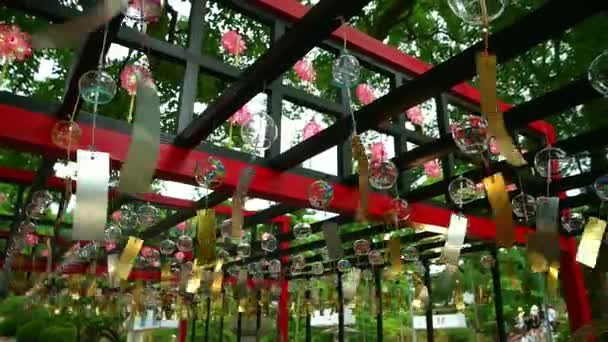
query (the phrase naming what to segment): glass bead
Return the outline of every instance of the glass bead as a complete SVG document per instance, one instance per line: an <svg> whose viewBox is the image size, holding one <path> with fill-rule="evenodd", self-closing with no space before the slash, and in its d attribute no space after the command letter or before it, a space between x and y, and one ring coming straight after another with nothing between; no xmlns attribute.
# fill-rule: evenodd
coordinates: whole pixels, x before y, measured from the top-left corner
<svg viewBox="0 0 608 342"><path fill-rule="evenodd" d="M451 132L455 143L461 151L467 154L476 154L484 152L488 147L488 125L486 120L477 116L467 116L453 125L452 124Z"/></svg>
<svg viewBox="0 0 608 342"><path fill-rule="evenodd" d="M165 0L128 0L123 8L123 14L128 18L136 21L145 22L157 22L163 14L165 4Z"/></svg>
<svg viewBox="0 0 608 342"><path fill-rule="evenodd" d="M119 227L124 230L132 230L137 226L138 222L138 216L135 211L132 205L126 204L121 206L120 211L120 217L118 221Z"/></svg>
<svg viewBox="0 0 608 342"><path fill-rule="evenodd" d="M277 274L281 272L281 269L282 265L279 259L273 259L268 262L268 271L272 274Z"/></svg>
<svg viewBox="0 0 608 342"><path fill-rule="evenodd" d="M150 204L146 204L139 207L137 211L137 220L140 225L144 227L148 227L153 225L157 222L159 215L159 210Z"/></svg>
<svg viewBox="0 0 608 342"><path fill-rule="evenodd" d="M275 236L269 233L265 233L262 235L261 242L261 249L267 252L272 252L276 250L278 246L278 241Z"/></svg>
<svg viewBox="0 0 608 342"><path fill-rule="evenodd" d="M304 268L306 263L306 261L304 255L300 254L298 254L291 257L292 268L293 267L300 269Z"/></svg>
<svg viewBox="0 0 608 342"><path fill-rule="evenodd" d="M541 177L548 177L549 173L553 177L561 174L563 170L567 169L570 163L570 159L566 153L562 150L558 148L550 147L546 147L537 153L534 158L534 166L536 170Z"/></svg>
<svg viewBox="0 0 608 342"><path fill-rule="evenodd" d="M403 248L402 248L401 252L405 262L414 262L419 260L419 256L417 248L414 246L407 246Z"/></svg>
<svg viewBox="0 0 608 342"><path fill-rule="evenodd" d="M472 202L479 197L479 193L476 184L471 180L467 178L463 177L458 177L451 182L448 187L448 191L451 199L453 203L461 207L466 204Z"/></svg>
<svg viewBox="0 0 608 342"><path fill-rule="evenodd" d="M594 190L597 196L603 201L608 201L608 175L603 175L605 176L598 177L595 181L593 187L594 185Z"/></svg>
<svg viewBox="0 0 608 342"><path fill-rule="evenodd" d="M200 186L204 186L208 189L215 189L222 185L226 176L226 171L223 163L219 160L213 157L209 157L198 162L195 168L195 180Z"/></svg>
<svg viewBox="0 0 608 342"><path fill-rule="evenodd" d="M114 225L109 225L105 230L105 241L108 242L115 242L119 241L122 237L122 230L118 227Z"/></svg>
<svg viewBox="0 0 608 342"><path fill-rule="evenodd" d="M240 131L242 140L246 146L256 152L262 152L268 149L278 137L278 129L272 117L264 113L257 113L252 115L250 120L241 125Z"/></svg>
<svg viewBox="0 0 608 342"><path fill-rule="evenodd" d="M309 237L312 232L312 229L309 223L299 223L295 225L293 229L293 233L296 239L305 239Z"/></svg>
<svg viewBox="0 0 608 342"><path fill-rule="evenodd" d="M398 169L392 161L388 160L372 160L369 166L369 181L372 187L376 189L382 190L391 188L395 183L397 179L398 175Z"/></svg>
<svg viewBox="0 0 608 342"><path fill-rule="evenodd" d="M561 216L561 224L564 229L565 230L570 233L579 231L583 230L585 223L586 223L586 219L582 213L578 212L574 212L570 211Z"/></svg>
<svg viewBox="0 0 608 342"><path fill-rule="evenodd" d="M35 224L28 220L27 220L20 222L20 223L18 227L18 232L21 234L30 234L35 232L36 231L36 227Z"/></svg>
<svg viewBox="0 0 608 342"><path fill-rule="evenodd" d="M248 257L251 255L251 247L250 243L244 240L241 240L237 246L237 255L239 258L243 258Z"/></svg>
<svg viewBox="0 0 608 342"><path fill-rule="evenodd" d="M78 148L82 134L82 130L80 129L79 125L72 121L68 120L62 120L57 122L54 126L52 130L51 137L53 143L57 146L64 149L73 151Z"/></svg>
<svg viewBox="0 0 608 342"><path fill-rule="evenodd" d="M147 254L145 257L146 262L151 266L154 267L159 267L161 258L160 252L156 249L152 248Z"/></svg>
<svg viewBox="0 0 608 342"><path fill-rule="evenodd" d="M354 86L358 82L359 78L360 70L360 66L357 58L351 55L346 53L342 53L335 61L333 65L332 72L332 78L335 85L342 88L350 88Z"/></svg>
<svg viewBox="0 0 608 342"><path fill-rule="evenodd" d="M590 65L588 72L588 78L592 87L605 97L608 97L608 49L600 55L594 59Z"/></svg>
<svg viewBox="0 0 608 342"><path fill-rule="evenodd" d="M44 213L45 209L45 207L35 203L31 203L26 206L25 211L26 216L30 219L37 219L41 217Z"/></svg>
<svg viewBox="0 0 608 342"><path fill-rule="evenodd" d="M349 260L345 259L342 259L338 261L336 266L337 270L343 273L351 272L352 266Z"/></svg>
<svg viewBox="0 0 608 342"><path fill-rule="evenodd" d="M49 191L45 190L40 190L35 192L32 196L31 203L33 203L43 207L47 207L48 206L53 202L53 198Z"/></svg>
<svg viewBox="0 0 608 342"><path fill-rule="evenodd" d="M164 239L160 244L160 251L163 255L167 256L171 255L175 252L176 248L176 245L172 240L168 239Z"/></svg>
<svg viewBox="0 0 608 342"><path fill-rule="evenodd" d="M308 198L310 203L312 207L320 209L325 209L329 204L333 198L334 192L333 187L328 183L322 180L318 180L310 184L308 191Z"/></svg>
<svg viewBox="0 0 608 342"><path fill-rule="evenodd" d="M368 260L370 264L375 266L380 265L381 265L384 263L384 259L382 254L380 251L376 250L371 250L368 254Z"/></svg>
<svg viewBox="0 0 608 342"><path fill-rule="evenodd" d="M314 275L322 275L324 272L324 266L322 262L315 262L311 264L310 265L310 273Z"/></svg>
<svg viewBox="0 0 608 342"><path fill-rule="evenodd" d="M487 269L489 269L493 267L496 261L495 260L493 256L489 254L485 254L480 258L480 262L483 267Z"/></svg>
<svg viewBox="0 0 608 342"><path fill-rule="evenodd" d="M409 218L411 214L411 210L408 203L405 199L395 198L389 204L388 214L390 215L390 219L394 222L400 222L405 221Z"/></svg>
<svg viewBox="0 0 608 342"><path fill-rule="evenodd" d="M518 218L529 219L535 216L536 212L536 205L537 207L536 199L532 196L524 193L520 193L512 199L512 208L513 212Z"/></svg>
<svg viewBox="0 0 608 342"><path fill-rule="evenodd" d="M193 240L190 236L186 235L182 235L178 238L177 242L177 246L178 250L184 252L188 252L192 250L193 248Z"/></svg>
<svg viewBox="0 0 608 342"><path fill-rule="evenodd" d="M361 240L356 240L353 244L353 248L356 255L361 256L366 255L369 253L370 249L370 243L368 240L360 239Z"/></svg>
<svg viewBox="0 0 608 342"><path fill-rule="evenodd" d="M449 7L454 13L458 17L468 24L482 26L484 23L481 1L477 0L448 0ZM487 23L491 22L499 17L504 11L508 0L484 0L486 9Z"/></svg>
<svg viewBox="0 0 608 342"><path fill-rule="evenodd" d="M79 88L80 94L83 100L91 104L96 104L100 105L109 103L112 100L116 93L117 87L115 81L109 74L101 70L91 70L82 75L79 81Z"/></svg>

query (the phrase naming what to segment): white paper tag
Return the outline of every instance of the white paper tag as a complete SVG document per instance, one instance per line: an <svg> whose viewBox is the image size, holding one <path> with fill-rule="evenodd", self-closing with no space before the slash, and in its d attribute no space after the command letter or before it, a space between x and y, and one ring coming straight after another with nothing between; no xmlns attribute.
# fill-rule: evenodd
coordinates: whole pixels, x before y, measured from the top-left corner
<svg viewBox="0 0 608 342"><path fill-rule="evenodd" d="M78 168L77 181L76 204L75 208L73 222L72 237L75 240L82 240L105 241L105 235L104 234L107 221L108 191L110 171L110 161L108 153L100 152L93 152L86 150L77 150L77 157Z"/></svg>

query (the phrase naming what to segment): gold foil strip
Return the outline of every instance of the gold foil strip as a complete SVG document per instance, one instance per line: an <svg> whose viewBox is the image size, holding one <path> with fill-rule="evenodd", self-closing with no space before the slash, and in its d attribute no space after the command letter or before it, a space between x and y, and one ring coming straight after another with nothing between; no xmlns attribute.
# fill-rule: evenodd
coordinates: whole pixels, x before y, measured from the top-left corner
<svg viewBox="0 0 608 342"><path fill-rule="evenodd" d="M335 260L340 259L343 257L342 241L339 232L339 228L337 223L333 222L325 222L322 226L324 236L328 251L329 259Z"/></svg>
<svg viewBox="0 0 608 342"><path fill-rule="evenodd" d="M127 244L120 257L117 269L117 275L119 279L123 280L127 280L133 265L133 261L137 256L140 250L143 245L143 240L130 236L128 240Z"/></svg>
<svg viewBox="0 0 608 342"><path fill-rule="evenodd" d="M46 273L49 274L52 272L53 253L52 246L50 238L47 238L46 241L46 246L48 253L47 259L46 262Z"/></svg>
<svg viewBox="0 0 608 342"><path fill-rule="evenodd" d="M389 252L391 263L391 273L394 275L400 274L402 269L401 250L401 243L399 237L391 237L388 244Z"/></svg>
<svg viewBox="0 0 608 342"><path fill-rule="evenodd" d="M199 261L195 260L193 264L192 272L190 277L186 286L186 292L191 293L196 293L198 290L201 284L202 277L203 267L199 265Z"/></svg>
<svg viewBox="0 0 608 342"><path fill-rule="evenodd" d="M549 294L555 299L558 293L558 286L559 268L559 264L555 264L548 268L547 277L547 286Z"/></svg>
<svg viewBox="0 0 608 342"><path fill-rule="evenodd" d="M581 240L578 247L576 258L577 262L585 265L591 268L595 268L599 251L601 246L606 225L606 221L594 217L590 217L585 225Z"/></svg>
<svg viewBox="0 0 608 342"><path fill-rule="evenodd" d="M171 267L170 263L163 263L161 267L161 281L160 286L161 284L161 289L169 289L172 281Z"/></svg>
<svg viewBox="0 0 608 342"><path fill-rule="evenodd" d="M214 210L210 210L201 210L197 211L197 237L199 245L199 259L202 264L207 264L211 263L215 260L216 228L216 219Z"/></svg>
<svg viewBox="0 0 608 342"><path fill-rule="evenodd" d="M231 234L233 239L241 239L242 228L244 223L243 206L243 198L235 194L235 195L232 199L232 217L231 222L232 226L232 230Z"/></svg>
<svg viewBox="0 0 608 342"><path fill-rule="evenodd" d="M555 197L540 197L537 199L536 220L536 231L528 234L527 250L529 262L532 272L546 272L551 264L559 264L560 252L558 227L559 209L559 198Z"/></svg>
<svg viewBox="0 0 608 342"><path fill-rule="evenodd" d="M454 291L454 300L455 306L458 311L464 311L465 307L463 291L462 281L459 279L456 280L456 285Z"/></svg>
<svg viewBox="0 0 608 342"><path fill-rule="evenodd" d="M220 294L222 290L223 284L223 274L222 269L223 263L223 259L218 259L213 273L213 277L211 289L213 294L216 295Z"/></svg>
<svg viewBox="0 0 608 342"><path fill-rule="evenodd" d="M442 250L440 258L440 262L443 263L457 266L460 255L460 252L462 248L466 234L468 220L466 216L460 214L452 213L447 233L446 242Z"/></svg>
<svg viewBox="0 0 608 342"><path fill-rule="evenodd" d="M481 112L487 116L488 124L488 128L490 135L495 137L500 154L506 159L509 164L516 166L522 166L528 164L520 153L516 148L511 137L508 133L504 125L503 115L498 110L498 100L496 90L496 56L485 53L477 54L476 63L479 76L479 85Z"/></svg>
<svg viewBox="0 0 608 342"><path fill-rule="evenodd" d="M133 126L132 137L129 147L126 159L121 169L120 175L119 190L124 193L131 194L140 194L150 192L150 190L159 157L160 141L160 102L156 88L138 80L137 84L136 113Z"/></svg>
<svg viewBox="0 0 608 342"><path fill-rule="evenodd" d="M512 215L512 208L506 188L504 179L501 173L497 173L482 180L487 193L487 196L493 210L496 223L496 230L497 244L501 247L511 247L515 241L515 233Z"/></svg>
<svg viewBox="0 0 608 342"><path fill-rule="evenodd" d="M77 150L78 173L77 186L77 196L73 219L72 238L78 240L105 241L105 229L107 222L107 214L110 159L108 153L85 150Z"/></svg>
<svg viewBox="0 0 608 342"><path fill-rule="evenodd" d="M369 180L368 181L369 164L366 152L362 142L360 136L354 135L352 139L352 149L354 158L358 161L359 170L358 185L359 186L360 200L357 212L357 220L361 222L366 221L368 209Z"/></svg>

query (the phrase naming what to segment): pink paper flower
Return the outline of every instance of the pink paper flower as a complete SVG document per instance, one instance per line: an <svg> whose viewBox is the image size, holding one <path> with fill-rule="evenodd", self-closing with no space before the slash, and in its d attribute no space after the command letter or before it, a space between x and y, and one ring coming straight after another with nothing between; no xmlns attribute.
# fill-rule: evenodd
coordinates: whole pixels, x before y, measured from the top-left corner
<svg viewBox="0 0 608 342"><path fill-rule="evenodd" d="M27 233L25 237L25 241L28 246L33 246L37 244L39 240L37 235L31 233Z"/></svg>
<svg viewBox="0 0 608 342"><path fill-rule="evenodd" d="M252 118L252 114L249 109L247 105L244 105L244 106L231 116L228 120L231 124L236 125L244 125L248 123Z"/></svg>
<svg viewBox="0 0 608 342"><path fill-rule="evenodd" d="M122 214L120 210L116 210L116 211L112 213L111 217L114 222L117 222L121 220Z"/></svg>
<svg viewBox="0 0 608 342"><path fill-rule="evenodd" d="M421 108L418 106L416 106L411 108L406 111L406 116L409 120L411 122L415 125L422 126L424 122L424 120Z"/></svg>
<svg viewBox="0 0 608 342"><path fill-rule="evenodd" d="M121 72L120 76L121 82L121 87L126 90L128 94L132 96L136 95L137 89L137 85L138 77L146 85L150 87L154 86L154 81L150 71L147 67L131 64L126 66Z"/></svg>
<svg viewBox="0 0 608 342"><path fill-rule="evenodd" d="M141 255L144 257L149 257L152 252L152 248L147 246L143 246L141 250Z"/></svg>
<svg viewBox="0 0 608 342"><path fill-rule="evenodd" d="M18 26L14 25L0 24L0 57L10 60L24 61L28 57L32 55L31 36L27 33L22 31Z"/></svg>
<svg viewBox="0 0 608 342"><path fill-rule="evenodd" d="M184 252L180 251L179 251L175 253L175 259L180 262L181 262L185 259L185 255L186 256Z"/></svg>
<svg viewBox="0 0 608 342"><path fill-rule="evenodd" d="M374 161L383 160L387 158L387 153L385 144L381 142L376 142L371 145L371 153L372 161Z"/></svg>
<svg viewBox="0 0 608 342"><path fill-rule="evenodd" d="M186 222L182 222L176 225L177 230L181 231L179 232L184 232L187 228Z"/></svg>
<svg viewBox="0 0 608 342"><path fill-rule="evenodd" d="M496 140L493 136L489 141L489 149L490 153L494 155L498 155L499 153L498 145Z"/></svg>
<svg viewBox="0 0 608 342"><path fill-rule="evenodd" d="M228 31L223 34L221 39L221 43L224 49L229 53L233 55L239 56L244 53L247 48L245 41L242 38L236 31Z"/></svg>
<svg viewBox="0 0 608 342"><path fill-rule="evenodd" d="M316 72L312 63L305 59L298 61L294 66L294 70L297 76L303 81L313 83L316 79Z"/></svg>
<svg viewBox="0 0 608 342"><path fill-rule="evenodd" d="M376 96L372 87L367 84L359 84L356 89L356 94L359 100L362 104L366 105L376 100Z"/></svg>
<svg viewBox="0 0 608 342"><path fill-rule="evenodd" d="M302 131L302 136L304 140L305 140L317 134L322 130L322 126L313 119L307 123L304 127Z"/></svg>
<svg viewBox="0 0 608 342"><path fill-rule="evenodd" d="M429 161L424 164L424 168L426 175L432 178L437 178L441 177L441 168L438 160L434 158L434 160Z"/></svg>

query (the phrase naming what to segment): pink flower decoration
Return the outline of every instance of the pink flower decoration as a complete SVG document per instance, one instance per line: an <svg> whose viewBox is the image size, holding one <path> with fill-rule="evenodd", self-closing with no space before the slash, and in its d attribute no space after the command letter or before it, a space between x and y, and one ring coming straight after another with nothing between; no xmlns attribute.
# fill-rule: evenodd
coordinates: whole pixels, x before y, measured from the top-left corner
<svg viewBox="0 0 608 342"><path fill-rule="evenodd" d="M381 142L376 142L371 145L371 152L372 160L374 161L383 160L387 158L387 153L385 144Z"/></svg>
<svg viewBox="0 0 608 342"><path fill-rule="evenodd" d="M252 114L248 108L246 104L244 106L231 116L228 120L231 124L236 125L244 125L248 123L252 118Z"/></svg>
<svg viewBox="0 0 608 342"><path fill-rule="evenodd" d="M38 236L34 234L28 233L25 237L25 241L28 246L33 246L37 244L39 239L38 240Z"/></svg>
<svg viewBox="0 0 608 342"><path fill-rule="evenodd" d="M302 131L302 136L304 140L305 140L317 134L322 130L322 126L313 119L307 123L304 127Z"/></svg>
<svg viewBox="0 0 608 342"><path fill-rule="evenodd" d="M356 89L356 94L359 100L362 104L366 105L376 100L376 96L372 87L367 84L359 84Z"/></svg>
<svg viewBox="0 0 608 342"><path fill-rule="evenodd" d="M146 67L143 66L130 64L126 66L121 72L120 76L121 82L121 87L126 90L128 94L132 96L136 95L137 89L137 82L138 78L143 81L146 86L153 87L155 82L152 77L150 70Z"/></svg>
<svg viewBox="0 0 608 342"><path fill-rule="evenodd" d="M144 257L149 257L152 252L152 248L147 246L144 246L141 250L141 255Z"/></svg>
<svg viewBox="0 0 608 342"><path fill-rule="evenodd" d="M316 79L316 72L312 63L313 62L303 59L299 61L294 65L294 70L296 74L302 81L313 83Z"/></svg>
<svg viewBox="0 0 608 342"><path fill-rule="evenodd" d="M406 117L415 125L422 126L424 122L424 118L423 117L421 108L418 106L416 106L411 108L406 111Z"/></svg>
<svg viewBox="0 0 608 342"><path fill-rule="evenodd" d="M121 220L122 215L120 211L118 210L114 212L113 212L111 216L111 217L114 222L117 222Z"/></svg>
<svg viewBox="0 0 608 342"><path fill-rule="evenodd" d="M235 31L228 31L223 34L221 39L221 43L224 49L229 53L234 55L239 56L245 51L247 47L245 42L239 34Z"/></svg>
<svg viewBox="0 0 608 342"><path fill-rule="evenodd" d="M179 251L175 253L175 259L180 262L181 262L185 259L185 255L186 256L184 252L180 251Z"/></svg>
<svg viewBox="0 0 608 342"><path fill-rule="evenodd" d="M10 60L24 61L28 57L32 55L31 36L27 33L22 31L18 26L14 25L0 24L0 57Z"/></svg>
<svg viewBox="0 0 608 342"><path fill-rule="evenodd" d="M106 251L110 251L116 249L117 245L115 242L105 242L105 247Z"/></svg>
<svg viewBox="0 0 608 342"><path fill-rule="evenodd" d="M441 177L441 168L438 160L437 159L426 162L424 165L424 168L426 175L432 178L437 178Z"/></svg>
<svg viewBox="0 0 608 342"><path fill-rule="evenodd" d="M184 232L187 228L186 222L182 222L178 224L177 223L176 227L180 232Z"/></svg>
<svg viewBox="0 0 608 342"><path fill-rule="evenodd" d="M499 153L498 145L496 139L493 137L492 137L489 142L489 149L490 153L494 155L498 155Z"/></svg>

